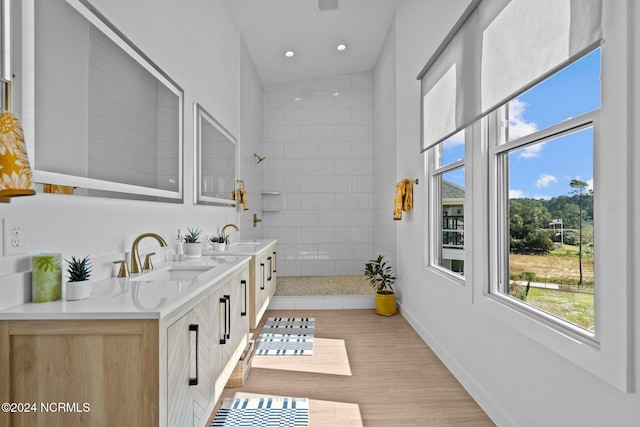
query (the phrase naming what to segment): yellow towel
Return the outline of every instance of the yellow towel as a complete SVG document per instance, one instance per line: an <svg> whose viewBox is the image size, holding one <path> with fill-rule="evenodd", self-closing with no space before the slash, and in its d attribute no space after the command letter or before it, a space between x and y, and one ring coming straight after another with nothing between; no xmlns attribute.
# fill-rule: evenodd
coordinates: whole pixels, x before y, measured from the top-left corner
<svg viewBox="0 0 640 427"><path fill-rule="evenodd" d="M243 208L244 211L248 210L247 197L246 190L243 188L241 188L237 190L237 201L242 204Z"/></svg>
<svg viewBox="0 0 640 427"><path fill-rule="evenodd" d="M396 184L396 187L394 201L394 211L393 220L402 220L402 211L409 212L413 209L413 185L409 179L403 179Z"/></svg>
<svg viewBox="0 0 640 427"><path fill-rule="evenodd" d="M403 207L403 211L408 212L412 211L413 207L413 185L409 179L405 179L402 181L404 188Z"/></svg>
<svg viewBox="0 0 640 427"><path fill-rule="evenodd" d="M405 187L402 181L401 181L396 184L396 187L394 201L394 209L393 220L401 220L402 218L403 203L404 195L404 191Z"/></svg>

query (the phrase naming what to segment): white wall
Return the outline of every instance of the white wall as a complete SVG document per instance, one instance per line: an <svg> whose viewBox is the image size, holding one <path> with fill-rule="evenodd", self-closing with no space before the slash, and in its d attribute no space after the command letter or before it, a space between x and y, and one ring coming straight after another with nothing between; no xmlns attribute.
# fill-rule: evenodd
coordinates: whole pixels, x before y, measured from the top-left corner
<svg viewBox="0 0 640 427"><path fill-rule="evenodd" d="M466 284L462 286L425 267L426 211L428 195L423 186L415 195L415 214L398 223L398 297L403 314L499 426L637 426L640 421L640 397L635 390L640 382L637 366L640 337L639 328L631 326L628 336L630 352L618 356L631 360L628 372L632 391L627 393L535 339L526 319L519 328L507 322L501 311L493 309L486 301L487 239L484 209L487 205L486 191L479 182L486 182L479 172L468 179L478 181L469 186L473 216L479 213L480 217L466 223L465 237L472 247ZM469 2L407 0L396 13L397 126L398 130L397 177L424 176L423 156L419 154L420 126L420 86L416 76ZM636 76L639 64L637 56L631 56L636 68L626 68L623 60L621 78L615 78L614 86L629 83L634 94L625 105L624 97L603 94L603 105L609 102L627 107L626 115L618 121L619 131L605 125L605 140L621 136L627 141L616 162L600 159L600 174L617 173L628 165L630 172L626 193L616 194L616 189L608 189L612 202L605 210L616 209L615 205L630 199L628 218L637 218L640 206L637 195L640 185L636 164L640 158L637 141L638 129L632 118L637 116L640 93ZM639 272L637 246L640 236L639 227L630 223L624 226L633 233L622 253L627 253L628 276L624 271L620 277L630 277L630 282L604 279L603 284L611 293L630 285L628 305L631 314L629 325L637 324L640 296L636 278ZM617 22L622 31L628 23L635 37L635 44L625 51L636 52L640 41L633 23L638 22L638 10ZM612 9L618 18L625 3L605 0L606 16ZM625 52L610 36L604 48L612 52ZM600 306L598 314L625 309L621 307ZM473 147L471 161L481 159L479 147ZM611 89L612 81L605 79L605 90ZM604 68L610 72L621 73L613 68ZM603 297L602 304L612 300Z"/></svg>
<svg viewBox="0 0 640 427"><path fill-rule="evenodd" d="M191 0L185 3L168 0L139 0L135 2L124 0L94 0L94 5L131 40L185 90L184 124L184 155L185 197L184 204L173 204L44 194L16 199L9 205L0 204L0 217L7 219L22 219L26 227L27 251L25 255L0 257L0 309L30 300L30 255L45 251L61 252L64 257L90 255L94 260L94 277L106 277L112 274L112 261L120 259L128 252L135 237L144 232L157 232L168 241L175 239L176 229L196 226L204 229L206 233L214 232L219 225L239 222L242 214L231 208L200 206L193 205L194 144L193 139L193 102L198 101L233 134L238 136L240 132L240 34L223 0ZM156 250L158 244L150 238L141 243L141 253L147 247Z"/></svg>
<svg viewBox="0 0 640 427"><path fill-rule="evenodd" d="M243 41L241 52L241 67L240 86L241 108L240 112L241 126L240 136L241 143L239 177L244 180L247 193L247 199L248 211L243 210L238 223L243 238L262 238L264 234L264 223L257 223L255 228L253 222L253 213L262 218L262 205L263 177L265 169L265 162L257 163L254 152L263 157L263 98L262 85L248 50ZM227 229L232 232L231 228Z"/></svg>
<svg viewBox="0 0 640 427"><path fill-rule="evenodd" d="M396 120L397 111L396 100L396 30L394 21L390 26L373 71L373 190L372 194L373 214L373 257L382 253L395 270L397 247L397 221L393 220L393 203L395 192L396 174L397 129Z"/></svg>
<svg viewBox="0 0 640 427"><path fill-rule="evenodd" d="M280 212L264 212L264 225L267 237L278 239L285 255L279 259L278 274L285 276L343 275L360 275L365 261L371 258L372 241L372 79L370 71L264 86L265 171L264 190L281 192L279 196L262 196L266 203L280 204Z"/></svg>

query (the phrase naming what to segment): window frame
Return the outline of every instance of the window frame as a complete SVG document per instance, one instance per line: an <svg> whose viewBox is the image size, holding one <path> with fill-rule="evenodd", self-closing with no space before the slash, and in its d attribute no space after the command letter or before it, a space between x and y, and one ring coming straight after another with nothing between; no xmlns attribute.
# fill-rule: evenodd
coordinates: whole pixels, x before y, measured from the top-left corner
<svg viewBox="0 0 640 427"><path fill-rule="evenodd" d="M595 346L599 346L599 317L595 308L595 334L572 323L567 320L519 300L505 292L505 280L509 280L510 227L509 222L509 175L508 154L513 151L531 145L548 141L586 129L592 128L594 132L593 148L595 153L598 110L568 120L512 141L503 142L505 133L489 142L490 176L490 221L489 228L491 236L496 236L495 240L490 238L490 269L489 294L500 301L525 315L533 318L561 331L586 344ZM502 117L506 116L505 112L500 110L506 109L506 103L496 114ZM597 304L597 296L600 292L594 292L594 304ZM594 289L598 289L597 273ZM599 258L596 251L594 263ZM598 198L594 197L594 205ZM501 123L502 119L495 121Z"/></svg>
<svg viewBox="0 0 640 427"><path fill-rule="evenodd" d="M442 156L442 147L445 141L439 143L428 149L426 158L427 164L426 172L428 181L429 205L427 218L428 230L426 253L426 267L435 271L459 285L465 285L468 265L467 239L465 235L464 249L465 253L464 268L464 274L462 275L440 265L442 249L442 214L443 210L442 205L441 190L442 176L446 173L463 167L465 176L465 199L464 204L465 208L463 214L466 234L468 197L467 184L467 156L469 136L471 127L464 134L464 143L465 158L442 166L437 165Z"/></svg>

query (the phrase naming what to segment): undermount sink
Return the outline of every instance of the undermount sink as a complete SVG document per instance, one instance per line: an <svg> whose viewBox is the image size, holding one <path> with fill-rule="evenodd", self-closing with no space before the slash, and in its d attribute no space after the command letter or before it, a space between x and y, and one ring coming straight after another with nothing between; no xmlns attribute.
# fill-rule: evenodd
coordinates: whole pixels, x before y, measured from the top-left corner
<svg viewBox="0 0 640 427"><path fill-rule="evenodd" d="M262 244L261 242L248 242L238 241L240 242L235 242L230 244L229 246L258 246Z"/></svg>
<svg viewBox="0 0 640 427"><path fill-rule="evenodd" d="M169 266L151 272L143 273L141 276L131 277L130 281L190 281L205 273L213 268L212 266Z"/></svg>

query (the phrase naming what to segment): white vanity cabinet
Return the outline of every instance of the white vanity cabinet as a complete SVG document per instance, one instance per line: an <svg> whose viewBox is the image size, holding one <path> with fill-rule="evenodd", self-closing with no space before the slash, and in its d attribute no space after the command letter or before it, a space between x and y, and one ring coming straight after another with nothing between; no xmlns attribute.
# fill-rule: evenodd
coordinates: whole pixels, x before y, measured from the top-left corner
<svg viewBox="0 0 640 427"><path fill-rule="evenodd" d="M167 414L168 426L202 426L206 425L238 358L248 341L248 321L244 307L249 270L245 269L225 281L195 307L167 328ZM193 423L187 422L192 417Z"/></svg>
<svg viewBox="0 0 640 427"><path fill-rule="evenodd" d="M252 257L250 265L251 284L250 289L250 310L249 325L251 329L256 329L270 302L276 290L277 258L276 245L272 244L258 254Z"/></svg>
<svg viewBox="0 0 640 427"><path fill-rule="evenodd" d="M248 341L248 306L249 257L230 257L234 260L204 260L200 263L212 266L210 278L197 282L160 281L156 282L106 280L94 286L91 298L80 302L59 301L43 304L31 303L0 311L0 402L36 403L37 412L0 412L0 426L84 426L88 425L183 426L207 426L220 395ZM68 402L70 410L54 414L42 412L41 402Z"/></svg>

